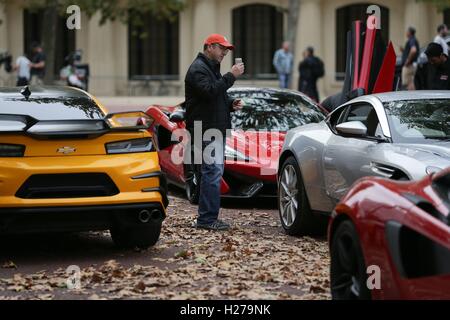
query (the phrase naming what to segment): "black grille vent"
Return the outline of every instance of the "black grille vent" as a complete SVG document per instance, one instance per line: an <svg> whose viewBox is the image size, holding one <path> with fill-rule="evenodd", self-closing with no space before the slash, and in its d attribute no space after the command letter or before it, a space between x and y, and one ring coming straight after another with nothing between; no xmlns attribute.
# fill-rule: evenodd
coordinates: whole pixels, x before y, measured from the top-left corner
<svg viewBox="0 0 450 320"><path fill-rule="evenodd" d="M16 193L16 197L26 199L70 198L99 197L113 196L119 193L119 191L117 187L109 176L103 173L80 173L78 174L60 174L38 175L34 175L27 179L27 180Z"/></svg>

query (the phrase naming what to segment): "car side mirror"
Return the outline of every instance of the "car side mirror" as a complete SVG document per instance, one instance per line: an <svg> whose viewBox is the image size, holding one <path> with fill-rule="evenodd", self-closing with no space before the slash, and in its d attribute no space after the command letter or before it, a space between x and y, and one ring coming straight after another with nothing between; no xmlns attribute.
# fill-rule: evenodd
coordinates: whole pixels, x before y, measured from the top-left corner
<svg viewBox="0 0 450 320"><path fill-rule="evenodd" d="M178 123L185 121L185 111L183 110L177 110L170 115L169 119L171 122Z"/></svg>
<svg viewBox="0 0 450 320"><path fill-rule="evenodd" d="M353 122L348 122L340 124L336 126L336 130L340 133L346 135L360 136L364 136L367 135L367 127L360 121L351 121Z"/></svg>

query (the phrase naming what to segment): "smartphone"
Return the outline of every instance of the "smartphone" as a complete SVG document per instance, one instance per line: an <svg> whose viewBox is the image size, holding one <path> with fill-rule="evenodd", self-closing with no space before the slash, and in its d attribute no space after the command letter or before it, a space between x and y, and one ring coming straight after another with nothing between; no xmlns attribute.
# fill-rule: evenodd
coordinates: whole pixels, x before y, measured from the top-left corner
<svg viewBox="0 0 450 320"><path fill-rule="evenodd" d="M242 58L235 58L235 65L242 64L243 62Z"/></svg>

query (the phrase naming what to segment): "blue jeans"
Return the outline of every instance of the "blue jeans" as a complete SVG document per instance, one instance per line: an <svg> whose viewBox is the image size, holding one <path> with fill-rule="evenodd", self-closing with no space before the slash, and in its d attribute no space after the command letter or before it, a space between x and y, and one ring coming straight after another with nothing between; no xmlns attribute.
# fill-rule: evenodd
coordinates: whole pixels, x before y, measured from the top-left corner
<svg viewBox="0 0 450 320"><path fill-rule="evenodd" d="M224 149L225 143L222 141L214 141L212 142L203 142L203 152L209 146L210 151L215 146L214 152L209 152L209 150L203 153L201 169L201 177L199 201L197 224L211 224L217 220L220 210L221 186L221 181L224 170Z"/></svg>
<svg viewBox="0 0 450 320"><path fill-rule="evenodd" d="M290 74L279 74L280 88L283 89L288 89L290 85Z"/></svg>

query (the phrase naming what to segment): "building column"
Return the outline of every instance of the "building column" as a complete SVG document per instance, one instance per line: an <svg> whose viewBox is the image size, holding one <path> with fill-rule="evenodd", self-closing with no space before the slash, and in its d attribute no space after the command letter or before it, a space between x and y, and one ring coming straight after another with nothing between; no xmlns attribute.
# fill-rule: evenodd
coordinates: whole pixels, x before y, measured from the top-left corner
<svg viewBox="0 0 450 320"><path fill-rule="evenodd" d="M10 53L15 57L19 56L24 54L24 29L23 12L23 8L18 3L14 2L15 3L9 2L6 8L6 14L7 18L6 20L8 33L6 38L8 39L7 44L7 48ZM10 31L15 30L12 32Z"/></svg>
<svg viewBox="0 0 450 320"><path fill-rule="evenodd" d="M193 8L194 2L189 0L185 9L180 13L179 18L179 80L181 89L184 89L184 79L188 69L194 58L195 51L193 47ZM180 90L181 95L185 90Z"/></svg>
<svg viewBox="0 0 450 320"><path fill-rule="evenodd" d="M429 6L425 3L414 0L406 0L404 6L405 10L404 15L404 31L406 32L407 28L411 26L417 30L416 36L421 46L425 45L433 40L434 36L434 30L430 30L429 25Z"/></svg>
<svg viewBox="0 0 450 320"><path fill-rule="evenodd" d="M194 0L192 3L193 8L192 21L192 43L191 60L193 60L197 53L203 51L203 45L204 41L209 34L218 32L217 28L216 5L216 0Z"/></svg>
<svg viewBox="0 0 450 320"><path fill-rule="evenodd" d="M322 43L323 34L322 27L323 22L322 19L321 0L301 0L300 9L299 20L297 28L297 36L295 52L296 52L296 56L294 60L294 67L293 88L297 90L299 77L298 66L303 59L303 53L308 46L312 46L315 50L315 54L323 60ZM321 98L323 98L323 81L321 80L318 84L318 88L321 94Z"/></svg>
<svg viewBox="0 0 450 320"><path fill-rule="evenodd" d="M90 25L88 16L85 13L81 12L81 29L75 31L75 45L76 49L79 49L83 51L83 62L90 63L89 54L89 37L88 39L89 31L89 25Z"/></svg>
<svg viewBox="0 0 450 320"><path fill-rule="evenodd" d="M0 20L2 20L2 24L0 26L0 49L7 51L13 55L13 64L18 56L24 55L24 40L23 33L24 35L23 27L23 10L19 3L15 2L8 2L7 4L1 3L0 6ZM15 86L16 73L14 72L7 74L2 66L0 72L2 79L0 85L9 86Z"/></svg>
<svg viewBox="0 0 450 320"><path fill-rule="evenodd" d="M128 51L129 42L128 35L128 25L116 20L113 24L113 33L114 31L113 44L114 48L113 55L113 65L115 89L115 95L128 95L128 83L129 69L128 58L129 60Z"/></svg>
<svg viewBox="0 0 450 320"><path fill-rule="evenodd" d="M8 22L6 14L6 6L5 4L0 2L0 50L7 50L8 44L7 46L8 36L8 30L7 26Z"/></svg>
<svg viewBox="0 0 450 320"><path fill-rule="evenodd" d="M108 21L102 26L99 25L100 18L100 14L96 13L89 21L87 40L87 47L86 60L90 65L90 92L98 96L110 96L115 95L115 86L117 66L115 59L115 30L112 22Z"/></svg>

